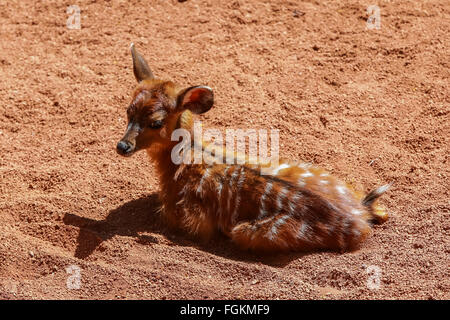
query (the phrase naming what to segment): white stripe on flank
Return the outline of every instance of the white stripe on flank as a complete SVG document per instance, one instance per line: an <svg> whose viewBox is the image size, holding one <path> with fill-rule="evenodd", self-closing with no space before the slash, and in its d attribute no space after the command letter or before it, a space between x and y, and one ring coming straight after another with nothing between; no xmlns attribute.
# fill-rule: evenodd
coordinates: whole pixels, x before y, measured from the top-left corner
<svg viewBox="0 0 450 320"><path fill-rule="evenodd" d="M240 193L242 186L243 183L245 179L245 176L244 167L241 167L241 169L239 175L239 179L237 183L236 197L235 204L235 208L232 217L232 224L234 225L236 223L237 213L240 202Z"/></svg>
<svg viewBox="0 0 450 320"><path fill-rule="evenodd" d="M217 187L217 191L219 196L219 201L220 201L222 194L223 187L223 183L219 181L219 183ZM225 169L223 173L222 172L223 177L225 177L230 167L225 167Z"/></svg>
<svg viewBox="0 0 450 320"><path fill-rule="evenodd" d="M272 227L267 233L267 237L271 240L273 240L273 237L277 235L278 233L278 228L285 224L286 222L290 217L289 215L283 215L282 217L275 221Z"/></svg>
<svg viewBox="0 0 450 320"><path fill-rule="evenodd" d="M297 184L301 187L305 187L306 184L303 178L299 178L297 182Z"/></svg>
<svg viewBox="0 0 450 320"><path fill-rule="evenodd" d="M307 223L305 222L303 222L301 226L297 235L297 238L301 239L305 239L304 240L308 238L306 234L306 231L307 233L309 227Z"/></svg>
<svg viewBox="0 0 450 320"><path fill-rule="evenodd" d="M231 199L233 195L233 193L231 190L232 187L235 179L236 179L240 172L239 167L240 166L236 166L235 165L234 170L231 176L229 184L230 191L228 197L227 209L229 210L231 209L230 206Z"/></svg>
<svg viewBox="0 0 450 320"><path fill-rule="evenodd" d="M339 184L336 188L336 189L341 195L345 195L346 193L346 188L344 186L340 185Z"/></svg>
<svg viewBox="0 0 450 320"><path fill-rule="evenodd" d="M219 179L217 186L216 185L217 192L219 196L219 200L223 189L223 184Z"/></svg>
<svg viewBox="0 0 450 320"><path fill-rule="evenodd" d="M206 179L210 176L210 168L208 168L210 167L206 168L204 173L200 181L199 185L197 189L197 194L200 194L202 191L202 187L205 180Z"/></svg>
<svg viewBox="0 0 450 320"><path fill-rule="evenodd" d="M299 176L304 178L313 176L313 174L311 172L307 171L305 173L299 174L301 175Z"/></svg>
<svg viewBox="0 0 450 320"><path fill-rule="evenodd" d="M297 209L297 202L301 196L301 194L299 193L295 193L291 200L290 200L288 205L289 205L290 214L293 215L295 212L296 207Z"/></svg>
<svg viewBox="0 0 450 320"><path fill-rule="evenodd" d="M272 175L277 175L279 171L290 167L290 164L285 163L280 165L272 172Z"/></svg>
<svg viewBox="0 0 450 320"><path fill-rule="evenodd" d="M265 193L261 196L260 203L261 201L260 213L258 217L259 219L267 215L267 213L265 207L265 201L270 192L271 192L273 185L271 181L267 182L264 192Z"/></svg>
<svg viewBox="0 0 450 320"><path fill-rule="evenodd" d="M223 210L221 204L223 189L223 183L221 182L219 182L219 185L217 189L218 195L218 204L219 206L218 211L218 215L220 219ZM222 175L224 180L227 173L230 168L231 167L227 166L224 171Z"/></svg>
<svg viewBox="0 0 450 320"><path fill-rule="evenodd" d="M293 194L295 195L293 196L291 201L295 203L303 196L301 194L297 192L298 193Z"/></svg>
<svg viewBox="0 0 450 320"><path fill-rule="evenodd" d="M282 208L283 204L284 203L282 203L286 196L289 190L284 187L283 187L281 191L279 193L277 199L277 209L276 214L280 212Z"/></svg>
<svg viewBox="0 0 450 320"><path fill-rule="evenodd" d="M352 209L351 213L355 215L361 215L362 213L360 210L356 209Z"/></svg>

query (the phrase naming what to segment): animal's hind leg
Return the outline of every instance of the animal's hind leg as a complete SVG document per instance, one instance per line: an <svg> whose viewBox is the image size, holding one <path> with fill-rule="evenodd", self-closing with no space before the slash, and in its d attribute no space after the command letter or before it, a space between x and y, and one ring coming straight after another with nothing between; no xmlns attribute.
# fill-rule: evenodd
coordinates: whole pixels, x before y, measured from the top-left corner
<svg viewBox="0 0 450 320"><path fill-rule="evenodd" d="M238 224L231 230L231 238L238 246L244 249L267 252L280 251L308 251L318 249L328 249L342 251L352 250L357 248L370 232L370 228L366 221L362 219L356 219L351 216L343 216L341 221L337 221L333 224L327 224L323 222L298 220L291 216L282 214L273 217L258 221L244 222Z"/></svg>
<svg viewBox="0 0 450 320"><path fill-rule="evenodd" d="M294 230L298 224L291 216L281 214L261 220L248 221L239 223L231 230L231 238L240 248L266 252L275 251L285 251L295 249L298 243L298 239L296 239Z"/></svg>

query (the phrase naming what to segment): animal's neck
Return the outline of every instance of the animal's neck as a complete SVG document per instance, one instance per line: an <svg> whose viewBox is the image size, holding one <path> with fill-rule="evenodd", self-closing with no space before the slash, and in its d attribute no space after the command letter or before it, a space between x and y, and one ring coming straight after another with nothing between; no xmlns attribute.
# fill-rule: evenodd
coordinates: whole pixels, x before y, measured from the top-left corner
<svg viewBox="0 0 450 320"><path fill-rule="evenodd" d="M175 143L167 145L160 145L152 146L151 148L147 149L147 153L151 160L155 165L160 178L161 182L172 180L175 173L179 166L172 161L171 157L172 149L175 145Z"/></svg>

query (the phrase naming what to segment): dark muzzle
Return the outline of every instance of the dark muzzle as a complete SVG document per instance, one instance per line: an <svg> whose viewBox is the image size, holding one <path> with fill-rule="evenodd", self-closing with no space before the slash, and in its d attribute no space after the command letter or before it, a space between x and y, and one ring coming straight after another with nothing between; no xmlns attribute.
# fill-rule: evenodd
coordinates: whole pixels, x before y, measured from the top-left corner
<svg viewBox="0 0 450 320"><path fill-rule="evenodd" d="M121 140L117 145L117 151L119 155L126 156L131 155L134 149L132 144L126 141Z"/></svg>

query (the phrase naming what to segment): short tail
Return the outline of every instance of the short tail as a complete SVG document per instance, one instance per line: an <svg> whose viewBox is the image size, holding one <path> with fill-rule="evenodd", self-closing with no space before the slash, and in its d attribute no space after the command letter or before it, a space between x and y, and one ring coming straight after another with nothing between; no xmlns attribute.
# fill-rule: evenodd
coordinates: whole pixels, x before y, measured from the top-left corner
<svg viewBox="0 0 450 320"><path fill-rule="evenodd" d="M367 207L372 216L371 221L373 223L380 224L384 222L388 219L388 215L384 209L380 207L375 205L376 200L382 195L391 187L393 183L390 183L382 186L375 189L370 192L363 198L362 203L365 207Z"/></svg>

